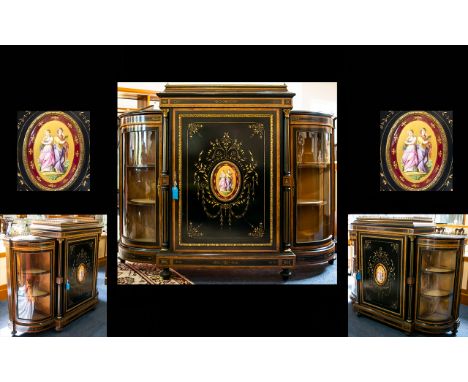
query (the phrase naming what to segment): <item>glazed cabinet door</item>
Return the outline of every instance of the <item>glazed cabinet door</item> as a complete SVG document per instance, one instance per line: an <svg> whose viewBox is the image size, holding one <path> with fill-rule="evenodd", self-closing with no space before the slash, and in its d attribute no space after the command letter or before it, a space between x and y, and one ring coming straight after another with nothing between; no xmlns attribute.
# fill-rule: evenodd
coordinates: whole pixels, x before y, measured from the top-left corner
<svg viewBox="0 0 468 382"><path fill-rule="evenodd" d="M332 151L332 140L331 129L325 128L309 128L305 126L298 126L292 128L293 162L293 168L295 180L295 193L293 210L294 218L294 241L297 248L311 243L328 239L333 235L332 208L332 180L333 172L331 149Z"/></svg>
<svg viewBox="0 0 468 382"><path fill-rule="evenodd" d="M172 240L175 251L207 252L213 253L226 252L271 252L279 250L279 173L280 156L279 152L280 110L235 110L219 111L178 109L172 113L171 120L174 149L172 153L172 170L173 186L177 187L177 191L173 198Z"/></svg>
<svg viewBox="0 0 468 382"><path fill-rule="evenodd" d="M123 147L122 170L123 168L122 197L122 238L129 244L139 244L154 246L159 246L159 199L157 181L159 174L159 129L129 129L124 130L122 143Z"/></svg>
<svg viewBox="0 0 468 382"><path fill-rule="evenodd" d="M49 250L29 251L15 251L14 256L15 272L16 286L15 284L16 304L15 308L17 320L23 322L35 322L48 320L53 318L54 312L53 296L54 286L53 281L54 251L50 248Z"/></svg>
<svg viewBox="0 0 468 382"><path fill-rule="evenodd" d="M422 243L418 245L418 253L417 262L418 272L416 306L416 320L430 324L435 323L449 322L457 318L458 314L458 293L459 287L458 283L459 271L459 266L461 255L461 249L457 242L451 243L439 244L431 243L427 240L419 239Z"/></svg>

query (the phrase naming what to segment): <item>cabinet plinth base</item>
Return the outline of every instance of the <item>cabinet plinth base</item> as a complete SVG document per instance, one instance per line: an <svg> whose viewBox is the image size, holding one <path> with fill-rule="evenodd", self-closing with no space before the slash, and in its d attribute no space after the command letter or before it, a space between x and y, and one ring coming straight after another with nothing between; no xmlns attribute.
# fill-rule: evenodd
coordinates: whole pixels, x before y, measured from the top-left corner
<svg viewBox="0 0 468 382"><path fill-rule="evenodd" d="M315 266L319 265L332 264L336 259L335 241L330 240L314 248L307 250L293 249L297 257L297 266Z"/></svg>
<svg viewBox="0 0 468 382"><path fill-rule="evenodd" d="M159 275L165 280L170 279L171 275L170 268L178 269L197 268L225 269L230 268L243 269L260 268L267 269L265 268L282 269L280 274L285 281L292 275L291 269L295 267L295 261L296 257L294 253L290 251L277 254L268 253L246 254L188 254L161 252L157 255L156 263L158 267L163 268Z"/></svg>
<svg viewBox="0 0 468 382"><path fill-rule="evenodd" d="M285 252L277 254L268 253L256 254L186 254L165 252L165 253L160 252L157 257L156 264L161 268L173 268L175 269L190 268L273 268L290 269L295 267L295 263L296 255L292 252Z"/></svg>
<svg viewBox="0 0 468 382"><path fill-rule="evenodd" d="M60 331L67 325L72 321L91 310L95 309L98 302L98 297L96 296L91 299L83 303L71 311L66 313L60 318L55 318L55 330Z"/></svg>
<svg viewBox="0 0 468 382"><path fill-rule="evenodd" d="M87 312L95 308L98 302L97 296L93 298L80 305L75 309L65 314L60 318L50 319L46 321L31 323L25 324L27 323L14 322L16 323L9 322L9 327L11 331L12 336L14 336L18 333L35 333L42 332L47 330L54 329L57 331L62 331L64 327L77 318L81 316Z"/></svg>
<svg viewBox="0 0 468 382"><path fill-rule="evenodd" d="M356 313L358 317L364 315L402 330L407 334L410 334L415 331L431 334L445 334L452 331L452 335L456 335L460 322L458 319L447 322L439 323L435 322L433 323L417 321L413 322L404 321L403 319L397 318L373 308L361 305L353 300L352 303L353 309Z"/></svg>
<svg viewBox="0 0 468 382"><path fill-rule="evenodd" d="M127 261L145 263L156 263L156 256L160 253L159 249L150 249L134 247L129 247L122 243L119 243L118 258L123 262Z"/></svg>
<svg viewBox="0 0 468 382"><path fill-rule="evenodd" d="M404 331L407 333L410 333L414 331L414 323L406 321L402 318L391 315L378 310L371 307L365 306L353 301L352 305L354 312L356 312L358 316L364 315L376 320Z"/></svg>
<svg viewBox="0 0 468 382"><path fill-rule="evenodd" d="M14 323L10 321L9 323L9 327L11 330L11 336L15 336L19 333L36 333L40 332L54 328L55 324L54 318L49 320L36 323L22 323L18 322Z"/></svg>
<svg viewBox="0 0 468 382"><path fill-rule="evenodd" d="M423 322L416 320L415 325L415 330L426 333L435 334L443 334L447 333L451 331L452 335L456 335L460 323L459 319L441 323L436 322L432 323L427 322Z"/></svg>

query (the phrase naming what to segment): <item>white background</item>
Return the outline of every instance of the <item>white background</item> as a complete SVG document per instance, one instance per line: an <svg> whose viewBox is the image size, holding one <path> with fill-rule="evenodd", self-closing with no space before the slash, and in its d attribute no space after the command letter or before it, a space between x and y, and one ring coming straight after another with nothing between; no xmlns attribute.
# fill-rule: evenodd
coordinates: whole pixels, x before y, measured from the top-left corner
<svg viewBox="0 0 468 382"><path fill-rule="evenodd" d="M9 338L0 340L1 381L33 382L52 381L63 382L145 382L150 381L179 382L303 382L361 382L365 381L382 382L408 381L425 382L462 381L466 379L465 364L468 340L452 338L269 338L100 338Z"/></svg>
<svg viewBox="0 0 468 382"><path fill-rule="evenodd" d="M467 40L467 2L462 0L395 0L391 1L371 0L287 0L230 0L82 0L78 1L62 0L5 0L0 2L0 43L42 44L46 43L65 44L296 44L464 44Z"/></svg>

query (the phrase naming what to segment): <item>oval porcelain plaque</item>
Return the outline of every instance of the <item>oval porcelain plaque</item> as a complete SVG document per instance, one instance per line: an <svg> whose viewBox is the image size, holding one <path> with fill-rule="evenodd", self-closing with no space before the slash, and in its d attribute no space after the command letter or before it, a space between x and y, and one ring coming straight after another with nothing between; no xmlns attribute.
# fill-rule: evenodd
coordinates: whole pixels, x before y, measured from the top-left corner
<svg viewBox="0 0 468 382"><path fill-rule="evenodd" d="M390 174L394 182L404 190L412 190L417 191L430 189L438 182L445 169L447 161L447 136L439 121L427 112L418 111L405 113L395 121L391 128L386 147L386 160Z"/></svg>
<svg viewBox="0 0 468 382"><path fill-rule="evenodd" d="M215 166L211 174L211 190L217 199L222 202L228 202L234 199L237 195L240 189L241 181L241 175L239 169L233 162L227 161L222 161Z"/></svg>
<svg viewBox="0 0 468 382"><path fill-rule="evenodd" d="M82 263L78 266L77 271L76 278L79 284L83 283L86 277L87 269L85 264Z"/></svg>
<svg viewBox="0 0 468 382"><path fill-rule="evenodd" d="M386 268L382 263L378 263L375 267L374 270L374 280L378 286L381 286L385 284L387 280L387 277L388 273Z"/></svg>
<svg viewBox="0 0 468 382"><path fill-rule="evenodd" d="M25 136L25 141L23 155L23 164L29 179L39 190L62 190L67 188L76 178L80 172L83 165L84 151L83 134L76 121L69 115L63 112L44 112L37 117L29 126Z"/></svg>

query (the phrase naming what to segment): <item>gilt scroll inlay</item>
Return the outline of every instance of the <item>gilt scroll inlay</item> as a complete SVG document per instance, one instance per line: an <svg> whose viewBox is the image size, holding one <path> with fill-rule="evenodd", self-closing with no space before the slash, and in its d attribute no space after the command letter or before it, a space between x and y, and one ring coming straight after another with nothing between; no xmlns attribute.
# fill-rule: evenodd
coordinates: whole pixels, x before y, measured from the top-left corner
<svg viewBox="0 0 468 382"><path fill-rule="evenodd" d="M228 132L224 132L223 137L210 142L210 146L207 151L200 151L197 163L195 164L194 181L197 191L197 198L201 201L205 214L211 219L218 219L221 226L227 223L230 227L232 220L244 218L252 201L255 197L255 193L258 182L257 164L251 151L244 150L242 142L237 139L233 139Z"/></svg>

